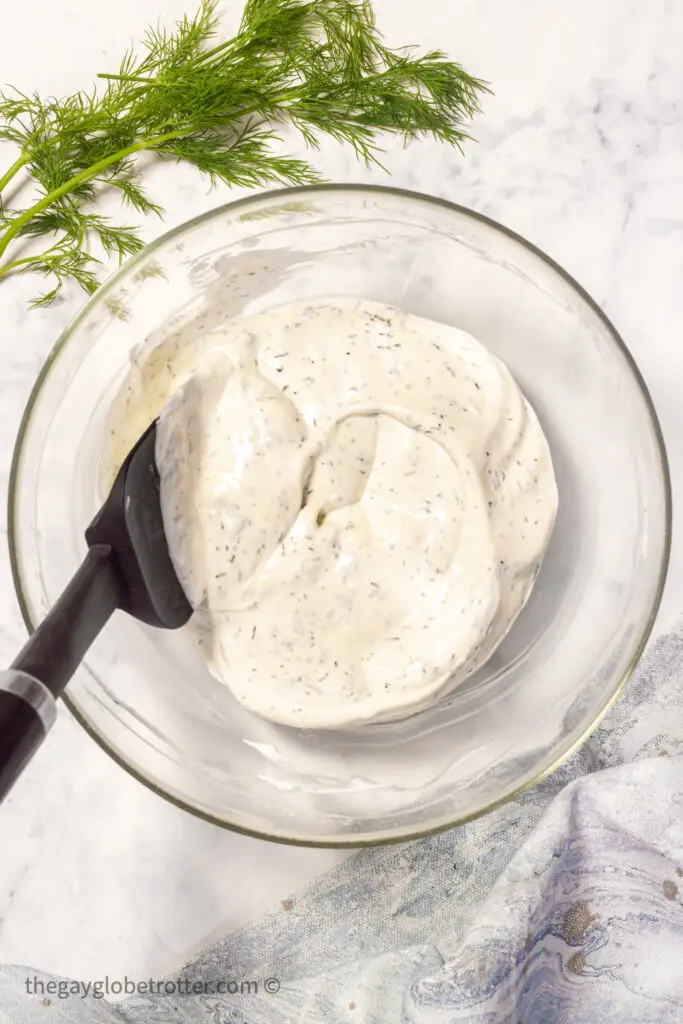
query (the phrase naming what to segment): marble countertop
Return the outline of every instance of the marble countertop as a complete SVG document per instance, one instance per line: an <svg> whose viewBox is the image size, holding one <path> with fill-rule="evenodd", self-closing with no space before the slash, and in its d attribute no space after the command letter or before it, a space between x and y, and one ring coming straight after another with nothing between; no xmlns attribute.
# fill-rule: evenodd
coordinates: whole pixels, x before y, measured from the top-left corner
<svg viewBox="0 0 683 1024"><path fill-rule="evenodd" d="M679 53L683 30L683 8L673 0L555 0L422 0L375 0L378 19L391 43L441 47L495 88L464 157L429 144L390 152L388 162L395 184L446 197L498 219L545 250L584 285L613 320L639 364L654 399L668 446L677 509L683 472L681 417L683 282L683 69ZM233 835L193 819L145 790L106 757L63 710L53 734L3 808L0 850L0 960L79 978L158 976L180 964L192 949L248 920L342 857L341 853L284 848ZM194 7L191 0L121 0L107 7L82 0L7 5L0 36L0 78L25 90L60 93L91 85L95 72L113 69L125 47L162 13L168 20ZM12 444L29 390L52 344L81 301L75 292L49 311L25 312L35 281L6 281L0 289L0 486L6 490ZM150 189L166 208L169 227L226 199L226 189L210 194L190 171L165 167L152 171ZM0 550L0 663L7 664L26 637L13 592L4 537ZM657 628L671 627L683 609L683 549L675 529L671 570ZM330 145L321 152L319 164L328 177L341 181L368 180L349 155ZM242 4L225 0L226 27L234 26ZM151 239L160 229L150 222L144 230Z"/></svg>

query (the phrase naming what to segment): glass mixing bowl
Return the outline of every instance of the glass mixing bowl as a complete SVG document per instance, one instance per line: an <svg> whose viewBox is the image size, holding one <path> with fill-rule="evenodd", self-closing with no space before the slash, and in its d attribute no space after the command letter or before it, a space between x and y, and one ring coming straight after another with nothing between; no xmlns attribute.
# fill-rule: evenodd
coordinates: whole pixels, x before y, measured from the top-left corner
<svg viewBox="0 0 683 1024"><path fill-rule="evenodd" d="M85 555L84 530L96 511L108 410L126 372L133 345L184 324L210 330L228 316L239 317L295 298L347 294L385 302L470 331L507 363L539 415L552 449L561 502L555 533L530 601L504 643L484 668L440 705L404 721L335 732L283 728L251 716L207 671L186 634L154 631L118 613L92 648L64 698L74 715L106 751L143 783L184 808L223 826L275 840L309 845L354 846L413 838L478 816L529 788L579 747L615 700L643 649L659 603L668 560L670 529L670 485L661 435L648 393L624 344L587 294L544 255L515 235L480 215L436 199L385 188L327 186L270 193L229 204L166 235L123 267L100 289L60 338L36 385L21 425L11 477L10 544L15 585L29 630L47 612Z"/></svg>

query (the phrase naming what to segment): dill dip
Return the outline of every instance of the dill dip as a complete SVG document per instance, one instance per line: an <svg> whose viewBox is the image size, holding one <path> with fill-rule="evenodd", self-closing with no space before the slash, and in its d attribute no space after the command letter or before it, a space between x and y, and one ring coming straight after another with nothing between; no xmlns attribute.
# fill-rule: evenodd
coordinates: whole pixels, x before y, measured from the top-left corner
<svg viewBox="0 0 683 1024"><path fill-rule="evenodd" d="M553 530L559 500L549 448L534 411L504 365L468 333L375 302L342 298L290 303L237 321L214 333L177 334L135 353L112 434L112 453L125 453L151 418L161 412L156 438L163 515L172 561L196 613L189 626L213 675L247 708L272 721L302 728L333 728L402 718L434 704L479 668L500 644L527 600Z"/></svg>

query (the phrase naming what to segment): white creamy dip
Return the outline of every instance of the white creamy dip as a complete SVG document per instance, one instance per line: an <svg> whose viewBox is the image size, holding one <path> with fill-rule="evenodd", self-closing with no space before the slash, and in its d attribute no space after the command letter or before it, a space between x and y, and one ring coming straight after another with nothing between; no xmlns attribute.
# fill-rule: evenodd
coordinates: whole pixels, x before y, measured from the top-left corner
<svg viewBox="0 0 683 1024"><path fill-rule="evenodd" d="M124 409L112 438L119 460L160 409L157 449L165 530L177 574L196 611L191 626L212 673L250 710L273 721L303 728L327 728L401 718L427 707L460 684L490 657L527 601L553 528L559 500L548 446L536 416L504 365L469 334L374 302L345 298L291 303L239 321L216 333L173 336L136 354L126 387Z"/></svg>

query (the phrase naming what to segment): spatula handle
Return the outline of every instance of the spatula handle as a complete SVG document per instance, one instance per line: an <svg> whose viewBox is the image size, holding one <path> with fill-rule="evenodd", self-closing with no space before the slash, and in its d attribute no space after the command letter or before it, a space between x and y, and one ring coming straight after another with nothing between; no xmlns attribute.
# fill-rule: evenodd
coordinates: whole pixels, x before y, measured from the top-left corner
<svg viewBox="0 0 683 1024"><path fill-rule="evenodd" d="M48 733L56 718L56 700L43 683L26 673L15 670L0 672L0 802L3 800Z"/></svg>
<svg viewBox="0 0 683 1024"><path fill-rule="evenodd" d="M34 631L11 666L40 680L56 698L60 696L93 642L122 601L122 582L111 547L102 543L90 547L80 568L45 618Z"/></svg>
<svg viewBox="0 0 683 1024"><path fill-rule="evenodd" d="M7 794L42 742L54 721L56 713L56 698L61 694L92 643L122 601L122 582L112 549L107 545L97 544L90 547L83 563L53 607L31 636L7 672L0 672L0 803Z"/></svg>

